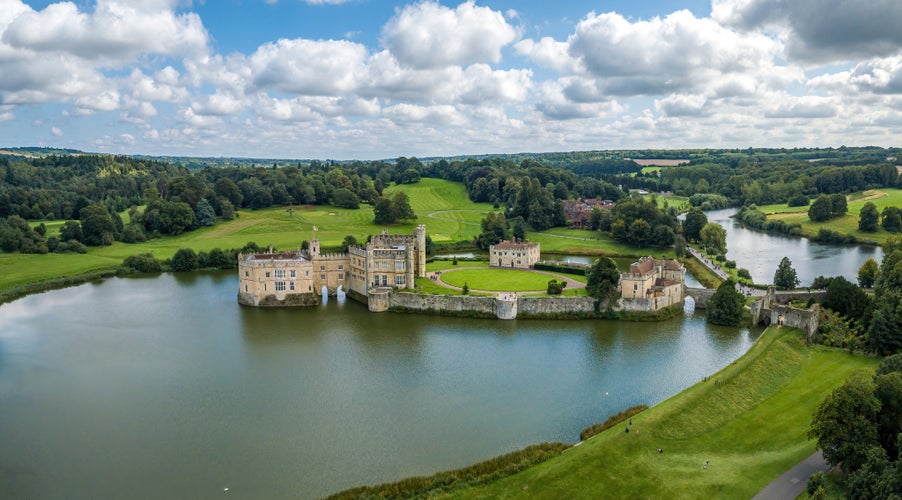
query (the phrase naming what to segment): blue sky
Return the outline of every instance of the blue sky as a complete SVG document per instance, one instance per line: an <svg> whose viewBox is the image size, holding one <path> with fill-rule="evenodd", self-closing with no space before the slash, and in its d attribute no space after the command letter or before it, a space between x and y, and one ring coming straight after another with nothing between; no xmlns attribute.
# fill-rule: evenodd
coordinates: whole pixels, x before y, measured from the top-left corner
<svg viewBox="0 0 902 500"><path fill-rule="evenodd" d="M174 155L360 159L585 149L868 145L899 146L902 113L902 4L894 0L838 1L825 10L823 0L593 1L392 2L375 0L79 0L72 2L0 0L0 146L55 146L101 152Z"/></svg>

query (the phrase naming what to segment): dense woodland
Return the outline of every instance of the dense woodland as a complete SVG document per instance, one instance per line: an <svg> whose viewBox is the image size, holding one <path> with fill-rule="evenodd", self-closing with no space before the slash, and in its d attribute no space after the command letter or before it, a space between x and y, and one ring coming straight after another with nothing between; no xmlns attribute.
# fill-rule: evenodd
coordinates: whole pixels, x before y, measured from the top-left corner
<svg viewBox="0 0 902 500"><path fill-rule="evenodd" d="M378 224L390 224L414 216L403 200L383 198L383 189L392 184L416 183L425 176L464 183L471 201L492 203L510 221L520 221L536 232L565 224L562 200L596 197L621 202L609 213L593 214L592 226L628 244L672 246L680 231L674 209L662 210L650 203L628 198L626 191L634 187L689 196L691 205L707 209L778 202L860 190L899 185L895 166L888 158L897 151L878 148L829 149L771 150L610 151L530 154L425 161L402 157L392 161L346 162L323 161L255 163L250 160L167 159L83 154L59 150L15 150L0 159L0 250L33 253L84 251L83 246L107 245L114 241L131 243L165 235L175 235L234 217L235 210L298 205L333 205L354 210L367 203L374 207ZM686 158L691 164L646 172L630 158ZM67 220L59 237L47 238L43 226L32 228L28 221ZM888 219L891 228L897 214L890 213ZM823 205L816 198L812 211ZM127 223L118 215L127 211ZM827 216L838 214L834 206Z"/></svg>

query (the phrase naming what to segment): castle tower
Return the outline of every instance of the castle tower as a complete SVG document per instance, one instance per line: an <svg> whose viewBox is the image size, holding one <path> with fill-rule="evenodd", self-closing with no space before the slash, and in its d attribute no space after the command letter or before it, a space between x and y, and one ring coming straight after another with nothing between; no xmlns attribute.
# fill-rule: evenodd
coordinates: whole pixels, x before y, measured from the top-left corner
<svg viewBox="0 0 902 500"><path fill-rule="evenodd" d="M318 239L314 239L309 242L309 253L311 258L317 258L320 254L320 244Z"/></svg>
<svg viewBox="0 0 902 500"><path fill-rule="evenodd" d="M421 224L416 227L414 233L415 237L416 255L416 275L419 277L425 277L426 275L425 268L426 270L426 225Z"/></svg>

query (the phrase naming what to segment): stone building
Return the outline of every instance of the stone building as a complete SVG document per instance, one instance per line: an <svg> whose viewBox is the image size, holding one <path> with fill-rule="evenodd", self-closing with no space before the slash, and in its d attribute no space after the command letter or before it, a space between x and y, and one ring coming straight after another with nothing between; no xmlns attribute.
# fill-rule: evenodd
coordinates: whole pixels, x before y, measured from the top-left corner
<svg viewBox="0 0 902 500"><path fill-rule="evenodd" d="M683 298L686 268L676 260L660 259L655 259L651 257L644 257L631 265L629 272L621 273L619 287L623 307L628 310L643 311L655 311L662 308L682 304Z"/></svg>
<svg viewBox="0 0 902 500"><path fill-rule="evenodd" d="M425 226L419 224L412 235L389 235L385 233L373 237L367 245L349 247L349 253L321 254L319 240L311 241L308 251L272 252L239 255L238 265L239 279L238 302L245 305L260 306L284 306L313 305L319 303L324 288L327 295L335 295L340 288L344 291L358 294L365 299L373 288L414 288L416 277L425 277Z"/></svg>
<svg viewBox="0 0 902 500"><path fill-rule="evenodd" d="M527 269L534 265L539 260L540 254L540 247L539 243L522 242L514 242L506 240L495 245L491 245L489 250L490 260L490 266L495 267L518 268Z"/></svg>

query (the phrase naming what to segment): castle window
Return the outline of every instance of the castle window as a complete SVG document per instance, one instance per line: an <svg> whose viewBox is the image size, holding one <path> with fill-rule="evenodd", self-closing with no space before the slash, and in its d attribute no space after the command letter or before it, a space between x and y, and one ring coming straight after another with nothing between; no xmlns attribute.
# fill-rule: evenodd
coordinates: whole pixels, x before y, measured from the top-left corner
<svg viewBox="0 0 902 500"><path fill-rule="evenodd" d="M264 283L264 291L267 291L267 285L268 284Z"/></svg>
<svg viewBox="0 0 902 500"><path fill-rule="evenodd" d="M275 282L275 290L278 291L285 291L286 287L286 285L284 281L279 281Z"/></svg>
<svg viewBox="0 0 902 500"><path fill-rule="evenodd" d="M320 277L321 280L325 280L326 279L326 275L325 274L321 274Z"/></svg>
<svg viewBox="0 0 902 500"><path fill-rule="evenodd" d="M249 276L249 272L247 271L244 272L245 277L248 277Z"/></svg>
<svg viewBox="0 0 902 500"><path fill-rule="evenodd" d="M286 274L284 269L278 269L274 271L274 274L275 278L285 278L285 274Z"/></svg>
<svg viewBox="0 0 902 500"><path fill-rule="evenodd" d="M321 271L324 271L325 270L325 266L323 265L321 265L320 268Z"/></svg>
<svg viewBox="0 0 902 500"><path fill-rule="evenodd" d="M405 283L405 277L402 275L396 275L395 278L395 285L402 285L402 287Z"/></svg>
<svg viewBox="0 0 902 500"><path fill-rule="evenodd" d="M341 280L345 279L344 278L344 273L339 273L338 275L338 279Z"/></svg>
<svg viewBox="0 0 902 500"><path fill-rule="evenodd" d="M309 277L309 271L305 271L305 277Z"/></svg>
<svg viewBox="0 0 902 500"><path fill-rule="evenodd" d="M246 283L244 287L245 289L245 293L249 292L248 291L248 286Z"/></svg>
<svg viewBox="0 0 902 500"><path fill-rule="evenodd" d="M289 288L292 292L293 291L295 290L295 282L293 281L292 280L289 284Z"/></svg>
<svg viewBox="0 0 902 500"><path fill-rule="evenodd" d="M398 271L403 271L405 268L405 262L403 261L396 261L395 264L395 270Z"/></svg>
<svg viewBox="0 0 902 500"><path fill-rule="evenodd" d="M290 270L290 277L292 278L296 278L296 270Z"/></svg>
<svg viewBox="0 0 902 500"><path fill-rule="evenodd" d="M342 265L338 265L338 270L343 270L344 266Z"/></svg>
<svg viewBox="0 0 902 500"><path fill-rule="evenodd" d="M270 278L271 273L270 272L266 272L265 275L266 278Z"/></svg>
<svg viewBox="0 0 902 500"><path fill-rule="evenodd" d="M382 284L383 286L387 286L388 282L387 279L387 275L382 275Z"/></svg>

